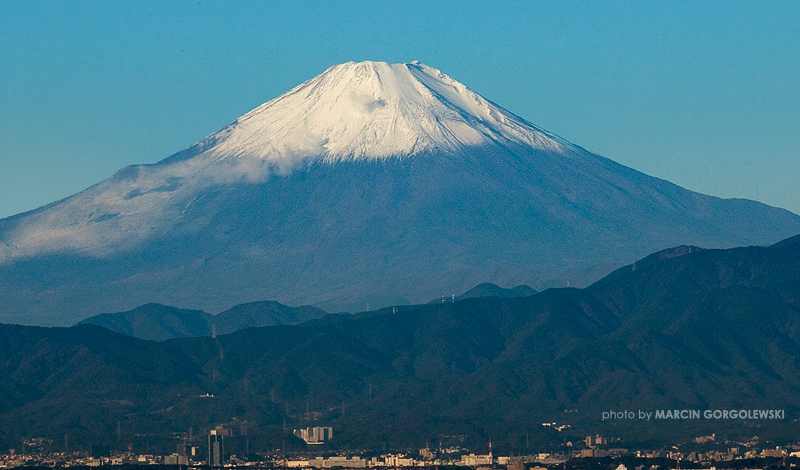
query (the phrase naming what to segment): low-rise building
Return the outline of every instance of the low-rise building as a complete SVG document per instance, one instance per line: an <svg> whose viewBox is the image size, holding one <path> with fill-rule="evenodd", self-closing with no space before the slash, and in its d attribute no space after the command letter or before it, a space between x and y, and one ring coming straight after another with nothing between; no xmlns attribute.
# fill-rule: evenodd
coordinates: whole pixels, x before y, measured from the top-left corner
<svg viewBox="0 0 800 470"><path fill-rule="evenodd" d="M189 462L188 455L181 455L177 453L174 453L165 457L164 460L165 465L187 465L188 467Z"/></svg>
<svg viewBox="0 0 800 470"><path fill-rule="evenodd" d="M461 465L467 466L471 466L476 467L480 465L490 465L494 464L492 454L478 455L471 453L470 455L461 455Z"/></svg>
<svg viewBox="0 0 800 470"><path fill-rule="evenodd" d="M385 466L400 467L405 467L416 466L417 463L415 459L406 457L404 454L395 455L389 454L384 457L384 462Z"/></svg>

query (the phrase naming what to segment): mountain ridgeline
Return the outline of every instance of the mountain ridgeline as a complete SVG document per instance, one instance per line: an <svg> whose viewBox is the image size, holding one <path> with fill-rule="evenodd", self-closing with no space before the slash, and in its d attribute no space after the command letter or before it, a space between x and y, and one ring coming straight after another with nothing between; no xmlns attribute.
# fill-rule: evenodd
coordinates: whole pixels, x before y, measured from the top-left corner
<svg viewBox="0 0 800 470"><path fill-rule="evenodd" d="M281 325L294 325L324 316L328 313L312 306L291 307L272 301L261 301L237 305L217 315L213 315L200 310L191 310L157 304L147 304L125 312L99 314L78 322L78 324L94 324L119 333L143 339L160 341L176 338L210 336L230 333L247 328ZM536 294L535 290L523 284L509 289L499 287L492 283L482 283L462 294L452 298L457 300L479 297L521 297ZM451 298L443 298L431 302L449 302Z"/></svg>
<svg viewBox="0 0 800 470"><path fill-rule="evenodd" d="M128 446L174 449L173 440L187 438L190 426L197 435L222 422L236 429L246 420L250 448L302 450L303 445L283 430L314 425L334 426L334 437L325 449L405 448L460 436L460 444L479 450L490 437L498 451L525 452L527 442L555 445L596 433L618 437L620 446L674 442L713 433L722 438L795 439L800 411L800 235L771 246L713 250L684 246L661 251L621 268L585 289L557 288L521 297L482 297L345 314L326 315L301 324L248 328L229 334L155 342L138 339L84 323L67 329L0 325L0 426L3 441L14 442L22 436L48 436L60 442L66 432L74 444L122 448ZM604 410L777 409L786 411L781 420L601 420ZM230 453L243 444L231 438Z"/></svg>
<svg viewBox="0 0 800 470"><path fill-rule="evenodd" d="M799 215L744 199L722 199L693 192L626 167L588 151L534 125L478 95L440 71L419 63L352 62L338 65L248 113L194 145L155 164L130 166L83 192L31 212L0 220L0 285L4 286L0 321L62 327L101 312L124 311L151 302L219 312L238 304L270 299L289 305L310 305L330 311L356 311L390 305L416 304L462 292L485 280L500 285L527 284L538 290L556 286L587 286L617 268L653 252L681 244L713 248L771 244L800 232Z"/></svg>
<svg viewBox="0 0 800 470"><path fill-rule="evenodd" d="M311 306L291 307L272 301L261 301L238 305L217 315L212 315L200 310L190 310L157 304L147 304L126 312L101 314L85 319L77 324L94 324L119 333L143 339L160 341L175 338L207 336L230 333L246 328L296 324L324 316L327 312Z"/></svg>

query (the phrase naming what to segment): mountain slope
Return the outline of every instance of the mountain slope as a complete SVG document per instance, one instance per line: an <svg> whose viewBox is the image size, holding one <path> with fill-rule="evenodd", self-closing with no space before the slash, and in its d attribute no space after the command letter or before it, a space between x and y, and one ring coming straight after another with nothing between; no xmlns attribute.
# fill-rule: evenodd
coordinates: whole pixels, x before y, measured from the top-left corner
<svg viewBox="0 0 800 470"><path fill-rule="evenodd" d="M237 305L215 316L213 320L216 326L216 334L227 334L247 328L281 325L294 325L325 316L327 312L311 306L290 307L273 301L261 301Z"/></svg>
<svg viewBox="0 0 800 470"><path fill-rule="evenodd" d="M502 285L527 284L538 290L555 285L588 285L614 269L657 250L683 244L714 248L771 243L800 232L800 216L748 200L725 200L695 193L623 166L564 141L491 103L437 70L424 65L368 62L341 64L256 109L206 139L154 165L133 166L75 196L28 213L0 220L0 284L6 287L0 321L64 325L101 312L127 310L146 303L192 306L215 313L237 304L268 299L291 305L309 304L332 311L419 302L459 292L486 281Z"/></svg>
<svg viewBox="0 0 800 470"><path fill-rule="evenodd" d="M532 295L536 293L536 291L525 285L519 285L512 288L503 288L491 283L482 283L455 297L459 300L468 298L491 297L522 297Z"/></svg>
<svg viewBox="0 0 800 470"><path fill-rule="evenodd" d="M147 304L126 312L100 314L81 321L77 324L90 324L97 325L115 332L139 338L160 341L173 338L192 337L210 335L211 331L209 327L213 317L205 312L197 310L188 310L157 304Z"/></svg>

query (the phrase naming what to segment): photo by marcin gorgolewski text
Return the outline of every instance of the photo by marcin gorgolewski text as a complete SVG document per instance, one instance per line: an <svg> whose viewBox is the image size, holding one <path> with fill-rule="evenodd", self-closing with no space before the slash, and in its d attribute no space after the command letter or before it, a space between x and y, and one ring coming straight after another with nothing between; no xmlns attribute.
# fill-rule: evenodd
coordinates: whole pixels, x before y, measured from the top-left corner
<svg viewBox="0 0 800 470"><path fill-rule="evenodd" d="M641 410L603 411L601 417L602 421L612 420L672 420L727 419L754 420L781 420L785 419L785 410L779 410L775 409L769 410L687 410L661 410L647 411Z"/></svg>

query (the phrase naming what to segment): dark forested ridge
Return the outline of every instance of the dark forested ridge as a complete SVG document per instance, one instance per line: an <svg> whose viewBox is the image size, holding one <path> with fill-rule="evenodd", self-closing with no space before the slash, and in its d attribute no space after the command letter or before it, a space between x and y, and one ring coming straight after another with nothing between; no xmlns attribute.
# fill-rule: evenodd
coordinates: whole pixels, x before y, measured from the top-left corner
<svg viewBox="0 0 800 470"><path fill-rule="evenodd" d="M282 430L325 424L335 428L331 447L415 446L445 436L463 436L466 445L477 445L490 437L498 448L521 451L527 441L560 442L598 432L620 438L622 443L687 440L702 433L783 438L797 435L800 402L800 236L771 246L716 250L682 247L662 251L618 270L586 289L549 289L531 296L469 298L452 302L389 308L356 314L329 315L301 324L251 328L211 337L173 339L159 342L136 339L92 325L53 329L0 325L0 430L8 443L23 436L41 436L114 447L134 440L144 447L192 432L201 435L214 424L248 422L250 445L271 448L300 445ZM602 411L659 409L784 409L786 418L780 421L712 420L641 422L601 421ZM560 432L542 423L570 424Z"/></svg>
<svg viewBox="0 0 800 470"><path fill-rule="evenodd" d="M292 324L296 324L324 316L327 312L312 306L291 307L272 301L261 301L237 305L215 316L200 310L189 310L153 303L144 305L130 311L96 315L77 323L98 325L116 332L140 338L159 341L176 338L207 336L230 333L246 328Z"/></svg>

